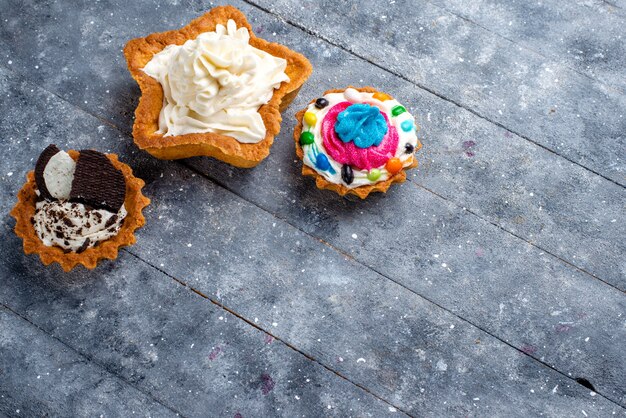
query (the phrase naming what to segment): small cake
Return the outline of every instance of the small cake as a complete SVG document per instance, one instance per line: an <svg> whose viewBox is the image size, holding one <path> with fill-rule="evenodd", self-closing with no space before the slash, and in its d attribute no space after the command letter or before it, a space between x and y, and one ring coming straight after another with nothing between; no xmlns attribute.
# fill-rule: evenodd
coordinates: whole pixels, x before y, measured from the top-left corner
<svg viewBox="0 0 626 418"><path fill-rule="evenodd" d="M160 159L176 159L194 156L211 156L238 167L253 167L270 154L269 150L280 129L281 113L296 96L300 88L313 69L306 58L284 46L256 37L245 17L239 10L231 6L221 6L213 9L179 30L154 34L128 42L124 50L130 72L139 85L142 93L135 115L133 130L134 141L141 148Z"/></svg>
<svg viewBox="0 0 626 418"><path fill-rule="evenodd" d="M134 231L145 223L141 210L151 201L140 193L145 182L133 176L129 166L118 161L117 156L90 150L65 152L50 144L39 157L34 170L28 173L26 183L18 194L18 202L10 213L16 220L15 232L23 241L24 253L38 253L45 266L56 261L67 272L79 263L92 270L100 259L115 259L121 246L130 245L135 242Z"/></svg>
<svg viewBox="0 0 626 418"><path fill-rule="evenodd" d="M418 128L413 117L404 106L387 94L370 87L358 88L349 87L344 90L340 89L326 91L323 96L314 100L296 115L298 123L294 132L297 156L303 160L302 174L315 177L317 187L321 189L330 189L341 195L354 194L363 199L373 191L386 192L392 183L403 182L406 178L405 169L417 167L417 161L413 153L422 147L416 135Z"/></svg>

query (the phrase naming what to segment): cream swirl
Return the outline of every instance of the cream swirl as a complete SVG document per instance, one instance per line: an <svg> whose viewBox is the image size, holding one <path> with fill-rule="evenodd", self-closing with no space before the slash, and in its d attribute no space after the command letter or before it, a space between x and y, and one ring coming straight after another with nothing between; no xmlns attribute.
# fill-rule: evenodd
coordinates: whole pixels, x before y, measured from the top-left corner
<svg viewBox="0 0 626 418"><path fill-rule="evenodd" d="M290 78L284 73L288 62L249 45L250 34L246 28L237 28L234 20L229 20L226 27L218 24L215 31L202 33L195 39L186 41L183 45L170 45L154 56L143 69L145 73L159 81L164 91L164 101L159 118L159 133L168 136L210 132L230 136L243 143L257 143L265 138L266 129L258 110L260 106L269 102L275 89Z"/></svg>
<svg viewBox="0 0 626 418"><path fill-rule="evenodd" d="M58 246L68 251L80 252L114 236L118 233L127 214L126 208L122 205L116 214L103 209L95 209L82 204L65 201L55 201L43 200L37 202L33 223L37 235L46 246Z"/></svg>

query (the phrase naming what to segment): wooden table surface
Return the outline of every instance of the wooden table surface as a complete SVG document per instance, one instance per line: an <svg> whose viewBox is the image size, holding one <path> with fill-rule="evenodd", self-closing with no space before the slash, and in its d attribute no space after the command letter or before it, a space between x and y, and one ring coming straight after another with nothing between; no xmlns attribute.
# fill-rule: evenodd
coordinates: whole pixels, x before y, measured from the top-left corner
<svg viewBox="0 0 626 418"><path fill-rule="evenodd" d="M237 169L206 157L172 162L156 160L135 147L130 133L139 90L128 73L121 50L128 39L180 27L222 1L70 1L0 0L0 170L2 227L0 273L0 416L211 416L230 417L537 416L590 417L626 415L626 4L624 0L519 1L499 0L353 0L232 0L248 17L257 35L304 53L314 66L313 74L287 112L269 158L253 170ZM136 244L91 272L80 268L66 275L57 265L44 267L36 256L24 256L8 213L36 157L49 142L66 149L92 148L119 154L147 184L145 192L152 200ZM330 88L372 85L403 102L421 124L420 168L410 172L408 182L361 202L316 189L311 179L301 177L292 139L295 112Z"/></svg>

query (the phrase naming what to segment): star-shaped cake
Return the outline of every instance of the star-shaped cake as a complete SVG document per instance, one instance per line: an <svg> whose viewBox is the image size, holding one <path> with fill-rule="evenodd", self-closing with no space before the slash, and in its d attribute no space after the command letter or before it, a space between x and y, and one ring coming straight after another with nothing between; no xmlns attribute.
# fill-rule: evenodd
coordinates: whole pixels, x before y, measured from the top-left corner
<svg viewBox="0 0 626 418"><path fill-rule="evenodd" d="M296 96L300 88L312 72L311 63L303 56L280 44L272 43L255 36L244 14L232 6L221 6L213 9L179 30L157 33L129 41L124 49L129 70L141 89L141 97L135 113L133 136L138 147L161 159L177 159L195 156L210 156L238 167L253 167L269 155L269 150L280 129L281 113Z"/></svg>

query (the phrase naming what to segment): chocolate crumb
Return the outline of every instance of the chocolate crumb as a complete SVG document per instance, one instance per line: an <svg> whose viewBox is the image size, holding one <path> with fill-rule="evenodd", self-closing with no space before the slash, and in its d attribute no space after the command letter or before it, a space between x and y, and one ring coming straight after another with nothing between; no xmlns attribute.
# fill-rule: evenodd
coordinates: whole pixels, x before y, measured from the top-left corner
<svg viewBox="0 0 626 418"><path fill-rule="evenodd" d="M80 246L76 252L79 253L81 253L87 249L90 243L90 239L88 238L87 237L81 246Z"/></svg>
<svg viewBox="0 0 626 418"><path fill-rule="evenodd" d="M117 215L113 215L113 216L109 218L105 224L105 228L108 228L114 224L117 220L118 216Z"/></svg>

